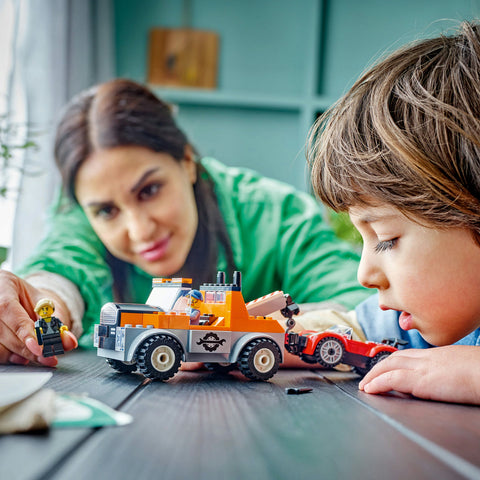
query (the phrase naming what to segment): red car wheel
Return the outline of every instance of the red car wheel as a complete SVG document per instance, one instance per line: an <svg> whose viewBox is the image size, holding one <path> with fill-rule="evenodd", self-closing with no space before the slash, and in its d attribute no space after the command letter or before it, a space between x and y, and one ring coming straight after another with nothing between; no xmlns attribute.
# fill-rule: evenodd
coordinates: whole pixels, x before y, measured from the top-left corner
<svg viewBox="0 0 480 480"><path fill-rule="evenodd" d="M341 363L344 353L344 347L342 342L338 339L334 337L325 337L318 343L315 351L315 355L317 362L323 366L328 367L333 367Z"/></svg>

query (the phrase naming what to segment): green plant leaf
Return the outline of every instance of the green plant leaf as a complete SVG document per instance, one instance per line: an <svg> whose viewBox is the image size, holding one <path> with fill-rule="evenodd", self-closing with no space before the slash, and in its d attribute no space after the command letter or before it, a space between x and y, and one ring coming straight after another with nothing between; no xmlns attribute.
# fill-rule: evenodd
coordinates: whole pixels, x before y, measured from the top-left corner
<svg viewBox="0 0 480 480"><path fill-rule="evenodd" d="M335 212L329 209L328 216L331 226L338 238L342 239L350 243L355 246L362 246L362 240L361 236L351 222L349 217L346 212Z"/></svg>

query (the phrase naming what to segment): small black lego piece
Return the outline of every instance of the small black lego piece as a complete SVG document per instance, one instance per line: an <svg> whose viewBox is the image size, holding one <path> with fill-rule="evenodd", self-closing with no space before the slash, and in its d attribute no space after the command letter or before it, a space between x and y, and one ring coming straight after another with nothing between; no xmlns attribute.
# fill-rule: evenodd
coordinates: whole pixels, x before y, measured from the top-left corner
<svg viewBox="0 0 480 480"><path fill-rule="evenodd" d="M287 394L295 394L297 395L302 394L309 393L313 391L313 388L307 387L287 387L289 388L285 388L286 395Z"/></svg>

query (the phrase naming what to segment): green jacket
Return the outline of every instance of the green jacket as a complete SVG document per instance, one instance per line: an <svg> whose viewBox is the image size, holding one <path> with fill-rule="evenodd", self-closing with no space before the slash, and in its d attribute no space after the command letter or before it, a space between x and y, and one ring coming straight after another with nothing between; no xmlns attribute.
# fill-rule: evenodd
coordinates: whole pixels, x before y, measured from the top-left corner
<svg viewBox="0 0 480 480"><path fill-rule="evenodd" d="M262 176L250 170L227 167L212 158L203 158L202 163L213 180L218 201L231 241L236 266L242 273L242 290L246 302L279 289L290 294L297 303L333 300L352 309L370 293L357 283L356 274L359 259L349 246L340 242L324 222L321 207L310 195L300 192L288 185ZM98 323L101 306L113 299L111 271L105 261L105 248L92 229L79 206L57 213L58 201L50 210L47 233L32 255L18 273L22 276L41 270L53 272L68 278L78 287L85 302L83 325L86 334L92 334L94 324ZM133 287L131 302L144 303L151 291L152 277L134 266L129 282ZM218 270L226 270L226 260L219 252Z"/></svg>

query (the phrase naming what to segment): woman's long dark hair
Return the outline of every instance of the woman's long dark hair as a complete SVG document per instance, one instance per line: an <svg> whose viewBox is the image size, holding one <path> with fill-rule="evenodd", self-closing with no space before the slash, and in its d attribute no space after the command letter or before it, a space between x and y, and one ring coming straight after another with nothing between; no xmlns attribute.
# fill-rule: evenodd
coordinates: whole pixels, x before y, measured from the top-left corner
<svg viewBox="0 0 480 480"><path fill-rule="evenodd" d="M177 126L173 118L170 106L155 96L152 92L142 85L126 79L117 79L92 88L72 99L63 114L57 130L55 145L55 160L61 174L65 191L74 203L78 203L75 194L75 177L82 164L94 151L122 146L141 146L156 152L169 154L179 162L184 158L185 149L189 142L186 136ZM214 281L217 266L218 246L224 249L227 260L228 268L232 273L235 268L230 239L217 202L212 181L201 164L197 162L197 180L193 187L198 212L199 224L193 244L184 266L176 275L192 277L195 284ZM112 271L115 300L120 301L128 300L130 289L126 282L129 277L128 272L132 265L120 260L109 253L106 257Z"/></svg>

